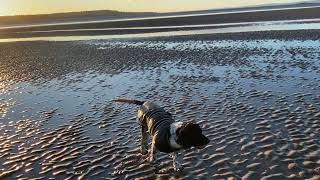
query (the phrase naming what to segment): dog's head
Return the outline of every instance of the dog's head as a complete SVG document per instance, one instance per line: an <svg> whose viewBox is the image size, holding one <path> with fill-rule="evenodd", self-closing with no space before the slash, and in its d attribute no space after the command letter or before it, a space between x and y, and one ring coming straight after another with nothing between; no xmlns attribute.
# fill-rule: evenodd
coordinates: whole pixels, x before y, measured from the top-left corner
<svg viewBox="0 0 320 180"><path fill-rule="evenodd" d="M210 142L209 139L202 134L202 131L199 125L193 122L189 122L184 124L177 130L177 143L181 145L186 149L191 147L195 147L199 149L201 149L203 148Z"/></svg>

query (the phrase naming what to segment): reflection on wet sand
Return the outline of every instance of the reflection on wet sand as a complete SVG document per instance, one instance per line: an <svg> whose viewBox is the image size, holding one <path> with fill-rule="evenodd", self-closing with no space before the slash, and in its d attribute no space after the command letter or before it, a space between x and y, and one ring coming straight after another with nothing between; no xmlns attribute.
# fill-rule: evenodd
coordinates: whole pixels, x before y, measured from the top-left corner
<svg viewBox="0 0 320 180"><path fill-rule="evenodd" d="M99 40L67 42L22 42L0 43L1 58L0 73L4 84L0 98L0 179L29 179L33 178L80 179L96 178L123 179L174 178L182 179L207 178L259 179L290 178L302 179L319 178L320 168L320 93L320 48L318 39L279 39L274 33L272 38L256 39L252 36L245 39L210 39L204 40L199 36L138 40L140 39L115 41ZM192 149L185 152L184 162L185 170L180 174L170 173L171 159L164 155L160 155L160 168L163 173L155 174L154 167L143 159L139 152L139 130L134 117L135 107L114 104L109 101L116 96L123 96L157 101L173 114L175 118L184 121L195 119L200 123L211 142L207 147L201 150Z"/></svg>

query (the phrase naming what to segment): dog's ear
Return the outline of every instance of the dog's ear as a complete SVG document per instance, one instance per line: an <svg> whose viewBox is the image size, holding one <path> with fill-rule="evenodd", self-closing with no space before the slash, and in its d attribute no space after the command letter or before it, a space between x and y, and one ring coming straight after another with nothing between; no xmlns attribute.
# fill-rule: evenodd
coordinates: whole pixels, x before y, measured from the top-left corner
<svg viewBox="0 0 320 180"><path fill-rule="evenodd" d="M187 136L189 132L188 132L190 128L190 125L193 123L183 123L183 125L177 129L176 133L177 139L177 143L181 145L185 148L189 148L191 147L190 145L188 136Z"/></svg>
<svg viewBox="0 0 320 180"><path fill-rule="evenodd" d="M189 122L185 124L181 129L182 130L186 133L189 134L196 129L200 129L200 127L197 123Z"/></svg>
<svg viewBox="0 0 320 180"><path fill-rule="evenodd" d="M177 143L181 145L186 149L196 145L198 140L198 138L201 134L201 130L198 124L197 123L189 122L185 122L187 123L183 123L183 124L177 131Z"/></svg>
<svg viewBox="0 0 320 180"><path fill-rule="evenodd" d="M193 120L185 123L183 123L183 124L179 129L178 127L177 134L178 136L184 134L191 134L189 133L193 130L191 129L197 128L195 129L200 128L198 124L194 122L196 121Z"/></svg>
<svg viewBox="0 0 320 180"><path fill-rule="evenodd" d="M181 127L178 128L176 133L178 133L176 135L180 138L182 135L182 133L187 127L190 123L191 122L186 122L184 123L183 123Z"/></svg>

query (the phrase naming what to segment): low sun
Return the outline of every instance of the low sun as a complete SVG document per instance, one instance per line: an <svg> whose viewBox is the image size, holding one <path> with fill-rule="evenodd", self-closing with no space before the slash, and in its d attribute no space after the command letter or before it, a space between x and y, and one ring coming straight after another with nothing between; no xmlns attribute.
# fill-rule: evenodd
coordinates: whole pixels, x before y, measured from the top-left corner
<svg viewBox="0 0 320 180"><path fill-rule="evenodd" d="M10 15L14 14L9 12L10 10L9 6L7 1L0 1L0 16Z"/></svg>

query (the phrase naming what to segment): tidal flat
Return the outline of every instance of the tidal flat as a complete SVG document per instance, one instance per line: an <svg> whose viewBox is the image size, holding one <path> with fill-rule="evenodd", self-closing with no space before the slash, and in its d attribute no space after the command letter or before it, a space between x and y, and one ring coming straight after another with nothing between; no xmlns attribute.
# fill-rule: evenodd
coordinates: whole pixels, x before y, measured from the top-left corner
<svg viewBox="0 0 320 180"><path fill-rule="evenodd" d="M252 32L217 35L201 35L172 37L101 40L5 42L0 43L0 179L153 179L157 178L202 179L320 179L320 30L299 30L295 31ZM160 172L154 172L154 166L146 161L139 151L140 132L135 117L137 107L111 103L113 97L123 97L152 100L160 104L173 115L176 121L196 120L210 140L210 144L202 150L192 149L184 151L184 171L180 173L172 173L171 158L164 154L160 155Z"/></svg>

